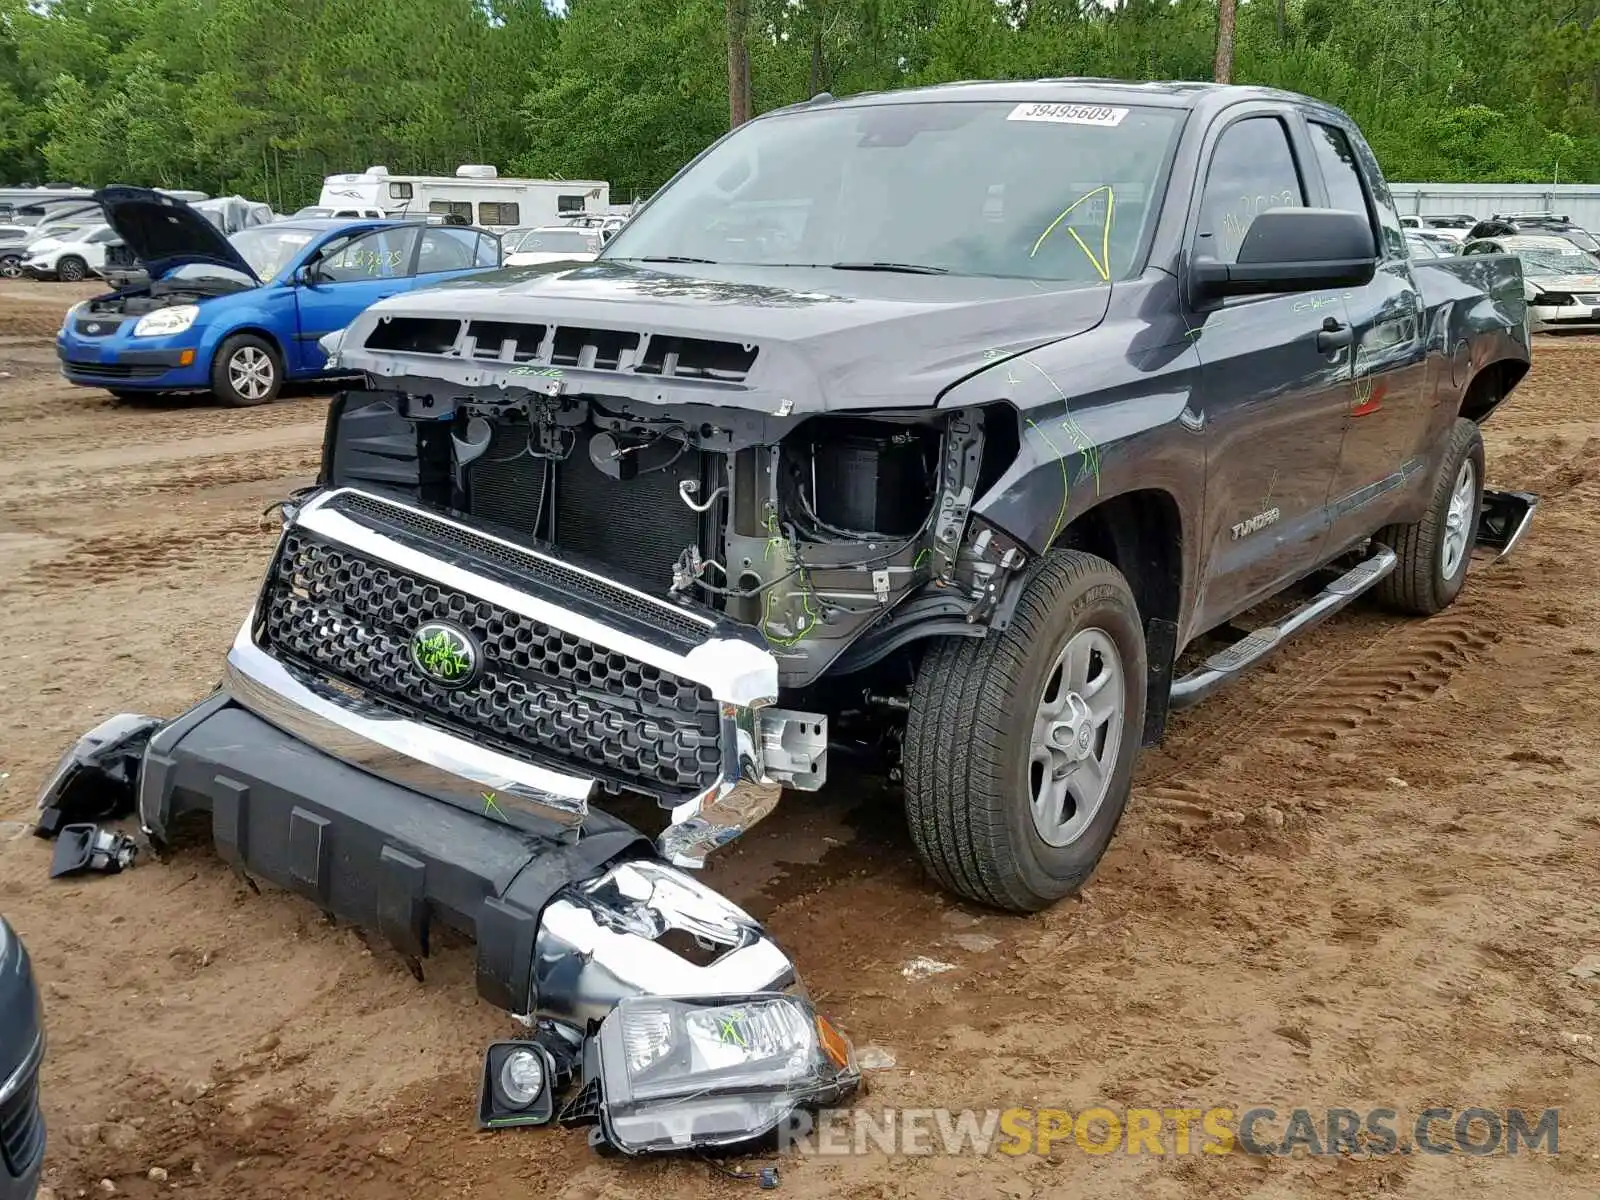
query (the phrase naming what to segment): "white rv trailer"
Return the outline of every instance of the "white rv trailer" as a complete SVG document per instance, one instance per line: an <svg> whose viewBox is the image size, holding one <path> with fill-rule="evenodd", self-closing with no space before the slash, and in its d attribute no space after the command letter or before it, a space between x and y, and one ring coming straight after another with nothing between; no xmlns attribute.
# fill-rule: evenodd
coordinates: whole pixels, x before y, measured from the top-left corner
<svg viewBox="0 0 1600 1200"><path fill-rule="evenodd" d="M462 217L469 223L494 230L553 224L570 215L609 211L609 184L603 181L501 178L494 166L462 165L453 177L392 175L385 166L372 166L362 173L327 176L317 206L334 210L378 208L391 217L413 217L431 214Z"/></svg>

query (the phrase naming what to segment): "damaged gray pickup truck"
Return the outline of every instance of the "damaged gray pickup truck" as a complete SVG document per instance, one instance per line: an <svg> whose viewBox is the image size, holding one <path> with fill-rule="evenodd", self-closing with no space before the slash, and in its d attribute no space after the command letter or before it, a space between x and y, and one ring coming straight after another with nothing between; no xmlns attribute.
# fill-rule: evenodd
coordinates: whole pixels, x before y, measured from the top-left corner
<svg viewBox="0 0 1600 1200"><path fill-rule="evenodd" d="M331 402L318 486L286 503L280 543L215 694L138 742L137 806L152 839L199 813L224 858L381 934L415 960L442 924L476 939L479 991L502 1007L590 1030L625 997L780 992L795 982L794 965L753 920L686 872L774 809L822 786L841 747L874 747L903 786L912 843L935 880L965 898L1015 911L1039 910L1082 884L1106 849L1127 801L1138 749L1160 739L1169 710L1194 702L1306 626L1367 592L1406 613L1434 613L1456 598L1476 543L1506 552L1526 528L1534 497L1485 491L1481 426L1527 371L1530 353L1519 266L1509 255L1412 262L1388 188L1361 134L1341 112L1298 96L1241 87L1048 81L965 85L804 103L745 124L684 168L591 262L501 271L381 301L328 342L340 366L363 380ZM660 826L645 835L605 811L623 793L654 798ZM1297 599L1274 624L1243 631L1232 620L1281 592Z"/></svg>

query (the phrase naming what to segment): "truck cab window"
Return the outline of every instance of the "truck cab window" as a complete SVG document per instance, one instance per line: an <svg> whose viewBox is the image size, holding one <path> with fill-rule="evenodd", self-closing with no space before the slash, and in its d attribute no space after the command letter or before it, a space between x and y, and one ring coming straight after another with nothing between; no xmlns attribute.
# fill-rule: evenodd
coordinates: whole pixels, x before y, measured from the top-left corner
<svg viewBox="0 0 1600 1200"><path fill-rule="evenodd" d="M1350 139L1346 135L1345 142L1353 150L1372 201L1380 233L1380 245L1383 253L1392 258L1403 258L1407 254L1404 233L1397 207L1376 159L1365 142L1359 138Z"/></svg>
<svg viewBox="0 0 1600 1200"><path fill-rule="evenodd" d="M1201 204L1196 253L1224 262L1234 262L1245 234L1257 213L1276 207L1298 207L1306 205L1304 188L1283 121L1275 116L1246 117L1228 126L1216 143L1206 177Z"/></svg>
<svg viewBox="0 0 1600 1200"><path fill-rule="evenodd" d="M1314 149L1327 188L1330 207L1366 215L1370 224L1372 220L1372 211L1352 146L1344 130L1313 120L1310 124Z"/></svg>

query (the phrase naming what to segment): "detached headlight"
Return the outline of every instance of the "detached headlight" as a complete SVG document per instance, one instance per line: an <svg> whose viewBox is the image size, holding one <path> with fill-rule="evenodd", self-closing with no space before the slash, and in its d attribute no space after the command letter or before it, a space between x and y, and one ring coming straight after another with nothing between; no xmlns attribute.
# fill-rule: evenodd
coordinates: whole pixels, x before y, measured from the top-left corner
<svg viewBox="0 0 1600 1200"><path fill-rule="evenodd" d="M802 998L778 992L746 996L678 999L641 996L622 999L602 1024L597 1036L601 1127L608 1143L629 1154L736 1145L768 1135L797 1109L832 1103L857 1089L861 1077L848 1042Z"/></svg>
<svg viewBox="0 0 1600 1200"><path fill-rule="evenodd" d="M165 336L184 332L191 328L197 318L199 310L197 305L177 305L148 313L139 319L133 330L133 337L144 337Z"/></svg>
<svg viewBox="0 0 1600 1200"><path fill-rule="evenodd" d="M1572 294L1561 292L1545 291L1536 295L1532 303L1542 306L1563 307L1575 304L1576 300Z"/></svg>

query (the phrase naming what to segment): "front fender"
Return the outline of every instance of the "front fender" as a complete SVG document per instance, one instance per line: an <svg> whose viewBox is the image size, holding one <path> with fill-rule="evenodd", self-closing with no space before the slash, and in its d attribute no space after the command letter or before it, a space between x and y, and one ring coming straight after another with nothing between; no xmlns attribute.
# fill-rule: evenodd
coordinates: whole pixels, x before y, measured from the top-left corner
<svg viewBox="0 0 1600 1200"><path fill-rule="evenodd" d="M285 362L286 369L292 372L294 366L289 357L294 335L292 294L289 298L287 321L281 300L275 303L250 291L238 297L228 297L210 303L218 305L214 310L203 304L197 326L199 331L196 355L209 362L224 339L245 329L264 335L276 345Z"/></svg>

